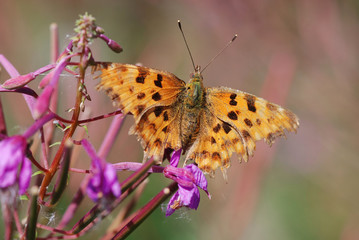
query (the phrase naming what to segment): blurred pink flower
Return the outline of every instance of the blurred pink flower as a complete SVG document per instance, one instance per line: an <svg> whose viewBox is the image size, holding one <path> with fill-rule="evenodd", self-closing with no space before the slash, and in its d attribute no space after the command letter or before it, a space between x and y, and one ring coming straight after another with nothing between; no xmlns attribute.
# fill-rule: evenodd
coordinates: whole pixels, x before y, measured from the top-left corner
<svg viewBox="0 0 359 240"><path fill-rule="evenodd" d="M85 139L83 139L82 144L84 148L92 160L91 170L93 175L89 181L87 188L87 194L94 202L105 201L112 198L118 198L121 194L121 190L120 185L118 181L115 168L111 164L107 163L102 159L98 157L92 145Z"/></svg>
<svg viewBox="0 0 359 240"><path fill-rule="evenodd" d="M26 138L19 135L6 138L0 142L0 189L5 190L16 186L20 195L25 193L29 185L31 178L31 162L26 157L26 149L27 145Z"/></svg>

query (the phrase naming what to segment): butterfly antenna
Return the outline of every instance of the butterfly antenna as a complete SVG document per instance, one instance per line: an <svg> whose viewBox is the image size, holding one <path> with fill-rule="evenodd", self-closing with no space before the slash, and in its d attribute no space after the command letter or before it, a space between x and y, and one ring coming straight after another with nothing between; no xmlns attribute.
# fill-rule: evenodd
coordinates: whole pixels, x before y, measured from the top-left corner
<svg viewBox="0 0 359 240"><path fill-rule="evenodd" d="M195 71L196 69L192 55L187 42L186 39L186 38L182 29L181 22L182 21L178 20L178 26L181 32L186 46L190 56L194 69Z"/></svg>
<svg viewBox="0 0 359 240"><path fill-rule="evenodd" d="M207 65L202 69L201 73L203 73L204 70L218 57L231 43L237 38L237 34L236 33L233 37L221 51L211 59Z"/></svg>

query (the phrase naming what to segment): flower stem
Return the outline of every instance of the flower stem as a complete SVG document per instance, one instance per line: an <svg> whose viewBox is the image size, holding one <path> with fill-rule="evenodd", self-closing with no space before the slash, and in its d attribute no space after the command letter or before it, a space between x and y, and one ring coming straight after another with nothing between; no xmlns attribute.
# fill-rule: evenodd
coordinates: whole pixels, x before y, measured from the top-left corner
<svg viewBox="0 0 359 240"><path fill-rule="evenodd" d="M153 159L151 159L145 163L139 170L135 172L129 177L121 184L121 190L124 191L125 191L135 182L151 168L154 163L155 163Z"/></svg>
<svg viewBox="0 0 359 240"><path fill-rule="evenodd" d="M40 188L40 192L39 194L40 200L44 200L45 195L47 186L49 185L59 166L62 156L64 152L66 142L72 137L78 125L78 122L81 109L80 105L81 105L82 94L80 90L84 80L86 67L82 65L83 54L80 54L80 63L79 65L80 75L78 79L77 90L76 100L72 118L73 124L72 122L71 126L66 132L57 151L50 168L48 172L46 173ZM66 57L65 56L65 60L70 59L70 56L74 56L78 54L73 54ZM60 60L64 62L64 59Z"/></svg>
<svg viewBox="0 0 359 240"><path fill-rule="evenodd" d="M30 191L31 191L32 198L31 199L31 203L30 210L27 223L26 234L26 239L31 240L31 239L35 239L36 233L36 226L38 215L38 206L37 202L38 192L38 188L34 186Z"/></svg>
<svg viewBox="0 0 359 240"><path fill-rule="evenodd" d="M0 133L4 135L7 135L7 131L6 126L5 118L2 105L1 98L0 99Z"/></svg>
<svg viewBox="0 0 359 240"><path fill-rule="evenodd" d="M148 177L148 173L144 174L139 179L132 184L130 186L127 190L122 192L121 196L113 201L108 207L104 209L102 207L101 211L98 210L99 206L100 205L96 205L81 219L79 221L72 229L72 233L77 234L91 227L90 225L94 225L98 223L101 219L103 219L112 212L113 208L114 209L125 199Z"/></svg>
<svg viewBox="0 0 359 240"><path fill-rule="evenodd" d="M56 204L59 200L66 187L68 179L68 175L70 163L71 156L72 150L72 142L69 140L66 145L65 153L63 158L62 165L59 176L59 182L55 189L52 195L53 196L51 200L51 205Z"/></svg>
<svg viewBox="0 0 359 240"><path fill-rule="evenodd" d="M112 147L119 132L121 128L124 117L121 113L120 115L116 115L113 119L104 139L101 145L101 147L98 153L98 155L102 158L106 159L108 155L110 150Z"/></svg>
<svg viewBox="0 0 359 240"><path fill-rule="evenodd" d="M13 228L11 222L12 222L10 210L10 206L6 204L2 204L2 214L3 220L5 227L4 225L5 230L4 237L5 240L11 240L12 238L13 232Z"/></svg>

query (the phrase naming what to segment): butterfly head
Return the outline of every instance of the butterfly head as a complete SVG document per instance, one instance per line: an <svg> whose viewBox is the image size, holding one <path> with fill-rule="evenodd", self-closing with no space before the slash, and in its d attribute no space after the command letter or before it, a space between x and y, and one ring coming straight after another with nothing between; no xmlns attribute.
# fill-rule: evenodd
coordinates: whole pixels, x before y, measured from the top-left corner
<svg viewBox="0 0 359 240"><path fill-rule="evenodd" d="M196 65L195 70L190 76L190 82L202 82L203 80L203 78L201 72L201 68L200 66L197 66Z"/></svg>

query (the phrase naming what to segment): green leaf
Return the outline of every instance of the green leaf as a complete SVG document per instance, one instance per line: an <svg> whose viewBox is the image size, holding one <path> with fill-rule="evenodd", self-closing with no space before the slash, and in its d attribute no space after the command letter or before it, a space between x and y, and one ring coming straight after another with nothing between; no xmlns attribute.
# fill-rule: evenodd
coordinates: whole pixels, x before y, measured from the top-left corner
<svg viewBox="0 0 359 240"><path fill-rule="evenodd" d="M79 126L84 128L86 132L87 135L89 135L89 134L88 130L87 125L79 125Z"/></svg>
<svg viewBox="0 0 359 240"><path fill-rule="evenodd" d="M50 148L57 145L60 145L62 143L59 141L57 142L56 142L52 144L49 146Z"/></svg>
<svg viewBox="0 0 359 240"><path fill-rule="evenodd" d="M40 170L35 172L34 172L31 177L38 176L36 175L44 174L44 172Z"/></svg>

